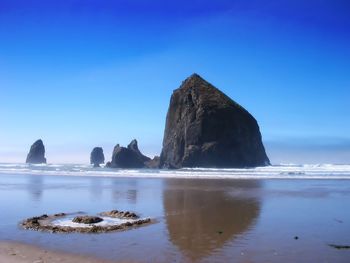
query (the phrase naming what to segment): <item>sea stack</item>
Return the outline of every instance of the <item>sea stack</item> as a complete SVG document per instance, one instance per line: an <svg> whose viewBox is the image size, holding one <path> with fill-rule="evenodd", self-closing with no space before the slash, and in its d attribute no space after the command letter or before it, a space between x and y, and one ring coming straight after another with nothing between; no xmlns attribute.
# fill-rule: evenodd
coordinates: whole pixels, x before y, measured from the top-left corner
<svg viewBox="0 0 350 263"><path fill-rule="evenodd" d="M94 147L90 155L90 164L93 164L95 168L96 167L100 167L100 164L103 164L105 160L105 159L102 147Z"/></svg>
<svg viewBox="0 0 350 263"><path fill-rule="evenodd" d="M135 153L138 157L138 158L144 162L152 160L150 158L146 156L141 153L138 147L138 143L136 139L133 139L129 144L127 147L127 148Z"/></svg>
<svg viewBox="0 0 350 263"><path fill-rule="evenodd" d="M200 167L237 168L265 166L270 164L263 145L260 131L256 120L249 112L222 92L206 81L197 74L193 74L183 82L181 86L173 92L168 110L163 141L163 147L160 159L160 167L165 168Z"/></svg>
<svg viewBox="0 0 350 263"><path fill-rule="evenodd" d="M37 164L46 163L45 152L45 148L42 140L40 139L39 139L32 145L26 159L26 163Z"/></svg>
<svg viewBox="0 0 350 263"><path fill-rule="evenodd" d="M122 147L118 144L115 146L113 151L111 165L109 165L113 168L142 168L146 167L146 162L152 160L148 157L142 154L138 148L138 145L136 140L132 140L128 146L129 147Z"/></svg>

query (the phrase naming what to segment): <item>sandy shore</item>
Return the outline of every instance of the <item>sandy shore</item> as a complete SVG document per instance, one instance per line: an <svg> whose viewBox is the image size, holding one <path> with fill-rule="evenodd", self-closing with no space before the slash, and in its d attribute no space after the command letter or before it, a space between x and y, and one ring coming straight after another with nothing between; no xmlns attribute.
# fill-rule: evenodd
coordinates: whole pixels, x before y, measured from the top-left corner
<svg viewBox="0 0 350 263"><path fill-rule="evenodd" d="M0 262L13 263L66 263L70 262L79 263L109 263L113 261L109 261L83 256L60 252L56 252L34 246L26 244L14 242L0 242Z"/></svg>
<svg viewBox="0 0 350 263"><path fill-rule="evenodd" d="M272 180L182 179L118 178L28 175L0 175L0 212L0 231L0 262L46 262L107 262L99 259L109 260L113 262L202 262L250 262L293 263L326 262L349 263L350 253L350 213L348 206L350 199L350 180ZM84 212L88 215L97 215L101 212L115 210L134 212L144 218L155 218L157 223L125 231L93 234L81 233L54 233L24 229L19 225L24 219L43 214L68 213ZM18 243L1 242L10 240Z"/></svg>

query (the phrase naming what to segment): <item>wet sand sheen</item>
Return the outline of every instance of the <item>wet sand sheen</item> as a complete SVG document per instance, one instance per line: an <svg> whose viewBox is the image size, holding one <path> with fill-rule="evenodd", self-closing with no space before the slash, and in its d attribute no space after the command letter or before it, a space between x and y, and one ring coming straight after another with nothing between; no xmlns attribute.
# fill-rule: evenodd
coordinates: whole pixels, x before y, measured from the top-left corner
<svg viewBox="0 0 350 263"><path fill-rule="evenodd" d="M55 263L66 263L70 262L79 263L110 263L113 261L110 261L89 257L54 251L52 251L42 248L26 244L21 243L9 242L0 242L0 262L13 263L42 263L46 262Z"/></svg>
<svg viewBox="0 0 350 263"><path fill-rule="evenodd" d="M168 212L165 218L170 238L177 247L192 260L198 260L211 254L215 249L223 247L226 242L248 230L258 217L260 208L260 203L258 199L254 197L245 197L240 199L228 198L225 192L221 188L228 182L211 182L217 186L212 189L207 181L198 180L194 181L172 180L168 184L163 196L164 209ZM248 189L257 189L260 182L256 181L245 181L241 182L236 182L238 187L244 187ZM193 189L187 192L186 188Z"/></svg>
<svg viewBox="0 0 350 263"><path fill-rule="evenodd" d="M280 180L176 179L111 178L26 175L1 175L0 180L0 198L7 201L0 203L0 209L8 213L0 213L0 235L2 239L18 241L36 245L46 249L62 251L116 261L149 262L310 262L322 261L339 262L347 262L350 257L350 250L346 249L338 250L328 244L345 245L350 244L350 212L347 208L350 198L350 182L346 180ZM158 223L141 228L117 233L101 234L53 234L19 229L17 223L22 219L39 214L82 211L93 214L112 209L128 210L138 213L142 216L156 218Z"/></svg>

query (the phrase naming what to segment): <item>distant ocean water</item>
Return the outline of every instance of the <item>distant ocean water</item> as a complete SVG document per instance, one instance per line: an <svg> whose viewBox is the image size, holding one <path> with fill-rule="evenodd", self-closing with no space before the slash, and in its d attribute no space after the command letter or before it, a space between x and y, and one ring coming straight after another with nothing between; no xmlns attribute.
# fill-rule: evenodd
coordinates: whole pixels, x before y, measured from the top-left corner
<svg viewBox="0 0 350 263"><path fill-rule="evenodd" d="M245 169L228 169L206 168L186 168L177 170L157 169L122 169L94 168L90 165L86 164L44 164L36 165L7 163L0 163L0 174L26 174L31 175L35 174L44 175L79 176L121 177L166 178L217 178L240 179L350 179L350 165L328 164L306 164L302 165L292 164L284 164Z"/></svg>

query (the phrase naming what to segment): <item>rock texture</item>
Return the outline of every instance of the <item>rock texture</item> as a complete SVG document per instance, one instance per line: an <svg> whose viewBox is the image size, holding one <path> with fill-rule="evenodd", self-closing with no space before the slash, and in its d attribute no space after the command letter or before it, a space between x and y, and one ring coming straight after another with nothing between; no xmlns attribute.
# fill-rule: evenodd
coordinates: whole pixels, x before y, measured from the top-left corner
<svg viewBox="0 0 350 263"><path fill-rule="evenodd" d="M159 168L160 161L160 157L158 156L154 156L154 158L150 160L145 162L145 166L148 168L155 169Z"/></svg>
<svg viewBox="0 0 350 263"><path fill-rule="evenodd" d="M141 153L138 147L138 144L136 139L135 139L131 141L127 147L130 150L135 153L138 157L138 158L144 162L150 161L151 160L150 158L146 156Z"/></svg>
<svg viewBox="0 0 350 263"><path fill-rule="evenodd" d="M92 224L102 222L103 220L102 218L95 216L77 216L73 218L72 222L86 224Z"/></svg>
<svg viewBox="0 0 350 263"><path fill-rule="evenodd" d="M47 231L53 233L75 233L73 232L82 233L105 233L113 231L118 231L131 229L137 227L143 226L149 224L157 222L148 218L140 219L136 216L134 217L135 214L130 212L123 212L117 212L124 215L121 219L127 219L127 221L123 223L118 223L103 225L93 225L104 220L102 218L95 216L78 216L72 219L73 222L86 224L86 227L82 226L76 226L78 227L70 226L58 225L56 220L65 218L65 217L70 214L60 213L52 215L46 215L46 214L39 216L26 219L20 224L24 229L27 229L39 231ZM105 217L113 217L111 216L105 215ZM109 212L104 212L100 214L108 213Z"/></svg>
<svg viewBox="0 0 350 263"><path fill-rule="evenodd" d="M39 139L32 145L26 159L26 163L38 164L42 163L46 163L45 152L45 148L42 140L40 139Z"/></svg>
<svg viewBox="0 0 350 263"><path fill-rule="evenodd" d="M127 211L123 211L113 210L109 211L100 213L101 216L106 216L114 218L126 219L133 218L131 219L136 219L140 217L135 214L135 213Z"/></svg>
<svg viewBox="0 0 350 263"><path fill-rule="evenodd" d="M126 147L121 147L118 143L115 147L113 151L111 164L110 167L117 168L142 168L147 167L145 163L151 160L149 157L143 155L138 148L138 145L136 140L134 140L128 145L127 149Z"/></svg>
<svg viewBox="0 0 350 263"><path fill-rule="evenodd" d="M100 167L100 164L103 164L105 160L105 159L102 147L94 147L90 155L90 164L93 164L95 168L96 167Z"/></svg>
<svg viewBox="0 0 350 263"><path fill-rule="evenodd" d="M269 160L265 152L257 122L250 113L219 90L196 74L193 74L183 82L179 89L175 90L172 95L166 121L163 143L163 147L160 159L160 167L170 168L193 167L252 167L269 165Z"/></svg>

